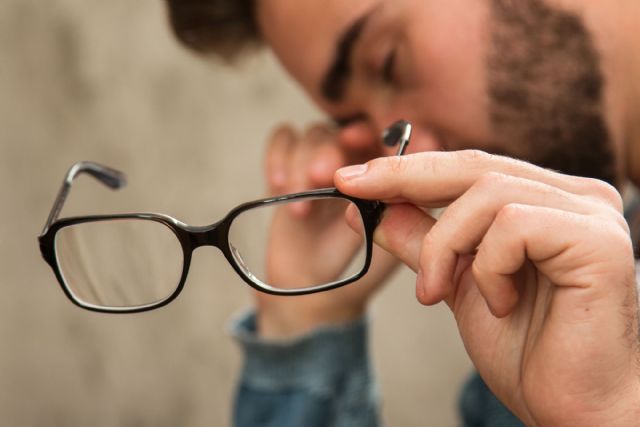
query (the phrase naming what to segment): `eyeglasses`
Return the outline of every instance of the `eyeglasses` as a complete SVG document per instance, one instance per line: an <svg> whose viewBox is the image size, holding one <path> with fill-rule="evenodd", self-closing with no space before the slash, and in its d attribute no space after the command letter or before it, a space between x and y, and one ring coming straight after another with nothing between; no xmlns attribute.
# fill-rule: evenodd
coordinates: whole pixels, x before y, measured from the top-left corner
<svg viewBox="0 0 640 427"><path fill-rule="evenodd" d="M273 295L302 295L333 289L356 281L366 273L371 262L373 233L380 220L385 205L381 202L360 199L343 194L333 187L252 201L235 207L221 221L205 226L187 225L167 215L152 213L141 213L83 216L58 219L74 179L82 173L89 174L108 187L117 190L126 184L125 176L121 172L93 162L82 161L73 165L66 175L39 240L42 256L51 267L66 296L75 304L88 310L112 313L125 313L147 311L166 305L178 296L185 284L193 251L200 246L214 246L219 248L236 273L253 288ZM294 278L280 279L278 272L266 271L267 256L278 256L265 248L286 247L289 243L285 237L267 233L274 215L282 211L282 204L311 203L315 229L335 233L342 238L329 255L336 264L336 271L341 271L337 278L320 271L311 271L312 267L291 266L302 272ZM412 126L404 120L391 125L383 134L382 141L390 147L399 144L398 155L403 154L409 141ZM360 214L359 233L353 230L354 224L333 220L350 205Z"/></svg>

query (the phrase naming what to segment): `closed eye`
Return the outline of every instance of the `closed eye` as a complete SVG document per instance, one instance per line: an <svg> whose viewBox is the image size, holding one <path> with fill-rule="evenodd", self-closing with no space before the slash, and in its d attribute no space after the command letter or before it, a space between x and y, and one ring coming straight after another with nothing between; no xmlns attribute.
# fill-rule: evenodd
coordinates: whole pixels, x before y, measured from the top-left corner
<svg viewBox="0 0 640 427"><path fill-rule="evenodd" d="M394 82L395 78L396 53L396 49L392 49L385 59L380 73L382 81L386 84L391 84Z"/></svg>

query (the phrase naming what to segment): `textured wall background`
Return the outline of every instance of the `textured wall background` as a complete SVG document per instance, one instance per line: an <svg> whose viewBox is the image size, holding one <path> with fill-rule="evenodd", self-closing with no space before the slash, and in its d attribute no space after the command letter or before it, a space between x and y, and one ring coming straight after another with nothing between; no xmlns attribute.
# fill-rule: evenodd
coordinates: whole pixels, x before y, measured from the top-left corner
<svg viewBox="0 0 640 427"><path fill-rule="evenodd" d="M263 143L273 125L283 119L302 124L318 116L267 55L261 55L238 69L229 69L194 56L177 45L168 31L163 3L158 0L51 0L3 0L0 4L0 218L0 426L228 426L234 381L241 364L240 354L223 329L228 318L250 303L249 292L213 248L196 252L187 286L180 298L166 308L146 314L118 316L89 313L68 303L38 251L36 240L66 169L75 161L85 159L99 161L125 171L130 181L123 192L111 192L85 177L78 180L63 215L133 211L162 211L194 225L212 223L236 204L262 196L261 172ZM455 426L455 397L469 366L450 315L444 307L425 309L414 300L412 274L402 270L377 298L373 308L373 350L384 393L384 417L393 426Z"/></svg>

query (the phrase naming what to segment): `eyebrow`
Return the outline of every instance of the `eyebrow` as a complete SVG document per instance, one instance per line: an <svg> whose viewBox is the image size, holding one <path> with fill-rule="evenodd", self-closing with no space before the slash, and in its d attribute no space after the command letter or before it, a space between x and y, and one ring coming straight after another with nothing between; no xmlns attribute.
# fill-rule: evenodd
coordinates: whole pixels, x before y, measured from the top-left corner
<svg viewBox="0 0 640 427"><path fill-rule="evenodd" d="M368 11L357 19L345 30L336 43L336 47L332 62L326 74L321 83L321 94L328 100L334 102L340 101L344 95L347 80L351 75L351 58L355 45L359 38L372 11Z"/></svg>

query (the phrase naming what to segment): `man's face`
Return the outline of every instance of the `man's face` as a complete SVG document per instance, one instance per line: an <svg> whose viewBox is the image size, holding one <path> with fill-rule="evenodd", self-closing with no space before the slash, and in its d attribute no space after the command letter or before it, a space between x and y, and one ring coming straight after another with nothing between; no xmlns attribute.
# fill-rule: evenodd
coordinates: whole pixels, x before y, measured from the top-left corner
<svg viewBox="0 0 640 427"><path fill-rule="evenodd" d="M286 68L322 109L341 122L364 121L377 133L396 119L404 118L412 122L415 131L409 151L476 149L514 156L569 173L615 181L614 158L603 110L603 83L598 56L589 32L579 16L549 5L543 0L312 0L258 0L258 20L267 42Z"/></svg>

